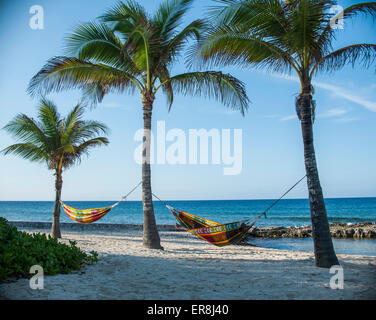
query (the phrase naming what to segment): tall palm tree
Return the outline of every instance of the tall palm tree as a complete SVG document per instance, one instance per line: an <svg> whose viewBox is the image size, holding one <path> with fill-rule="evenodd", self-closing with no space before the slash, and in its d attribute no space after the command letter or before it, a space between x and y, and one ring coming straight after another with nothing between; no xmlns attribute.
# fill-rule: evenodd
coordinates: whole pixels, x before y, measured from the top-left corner
<svg viewBox="0 0 376 320"><path fill-rule="evenodd" d="M142 98L144 129L142 163L142 195L144 219L143 244L147 248L162 249L156 225L152 200L150 161L150 135L153 104L159 89L166 94L170 110L175 93L216 98L229 107L240 110L243 114L247 107L248 101L243 84L230 75L212 71L188 72L172 76L170 72L189 40L199 38L206 25L200 20L196 20L181 28L183 18L193 0L164 0L153 15L149 16L143 7L134 1L120 2L100 17L98 21L79 25L66 40L67 55L51 58L32 79L28 89L31 95L71 88L83 89L85 94L95 103L100 102L107 92L138 92Z"/></svg>
<svg viewBox="0 0 376 320"><path fill-rule="evenodd" d="M371 2L352 5L336 15L330 13L331 6L335 5L337 1L319 0L294 0L290 1L270 0L216 0L223 5L213 7L210 13L216 21L205 39L201 41L195 54L202 58L202 62L217 65L233 65L266 68L279 72L286 73L295 72L300 82L300 92L296 99L296 112L300 121L304 146L304 156L312 223L315 258L316 265L320 267L329 267L338 263L331 238L322 189L320 184L313 141L313 131L312 127L315 115L315 103L312 97L314 93L312 82L313 77L320 71L332 71L337 70L348 64L353 65L358 61L366 68L376 59L376 45L369 43L353 44L333 51L333 42L336 30L333 26L342 15L345 21L360 13L375 15L376 11L376 2Z"/></svg>
<svg viewBox="0 0 376 320"><path fill-rule="evenodd" d="M56 193L53 214L53 220L51 232L52 237L61 239L60 222L60 205L62 186L63 182L62 177L63 170L64 170L79 162L84 154L88 155L91 148L109 144L107 138L98 136L101 133L107 134L108 128L102 123L97 121L81 120L85 109L81 104L77 105L65 118L61 118L54 103L46 99L42 99L39 104L37 121L24 114L19 114L3 128L15 137L21 142L9 146L1 151L4 155L13 154L34 162L46 163L49 170L54 170L55 180L55 189Z"/></svg>

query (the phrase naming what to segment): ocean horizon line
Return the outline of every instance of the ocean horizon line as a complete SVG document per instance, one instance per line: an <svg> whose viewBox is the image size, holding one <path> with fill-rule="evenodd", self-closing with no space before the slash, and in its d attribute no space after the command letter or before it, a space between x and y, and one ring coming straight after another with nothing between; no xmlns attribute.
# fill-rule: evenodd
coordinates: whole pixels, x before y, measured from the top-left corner
<svg viewBox="0 0 376 320"><path fill-rule="evenodd" d="M172 199L163 199L164 202L172 201L177 202L194 201L198 202L203 201L260 201L266 201L270 200L271 201L279 199L280 198L256 198L254 199L180 199L176 200ZM372 199L376 198L376 196L363 196L361 197L324 197L324 199L329 199L333 200L340 199ZM64 202L110 202L114 201L115 202L119 201L119 199L112 199L108 200L64 200ZM0 200L0 202L54 202L54 200ZM288 200L309 200L309 198L284 198L279 201ZM127 200L124 202L142 202L142 199L138 200ZM159 200L153 200L153 202L159 202Z"/></svg>

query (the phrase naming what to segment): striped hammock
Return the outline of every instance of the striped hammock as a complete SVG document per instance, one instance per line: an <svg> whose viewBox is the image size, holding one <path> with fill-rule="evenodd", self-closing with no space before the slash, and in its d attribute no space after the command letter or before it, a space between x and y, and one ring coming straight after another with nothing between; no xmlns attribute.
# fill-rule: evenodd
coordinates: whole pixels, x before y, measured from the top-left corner
<svg viewBox="0 0 376 320"><path fill-rule="evenodd" d="M245 236L248 231L264 213L254 218L250 225L249 223L251 219L243 220L225 224L222 224L208 220L174 208L167 205L166 206L175 217L179 225L186 229L186 230L199 238L217 246L224 246L237 243Z"/></svg>
<svg viewBox="0 0 376 320"><path fill-rule="evenodd" d="M104 216L122 201L126 201L127 197L139 187L142 183L141 180L138 184L117 202L110 206L101 208L85 209L76 209L72 207L68 206L68 205L61 201L60 202L65 212L69 218L77 222L86 224L94 222L100 219Z"/></svg>
<svg viewBox="0 0 376 320"><path fill-rule="evenodd" d="M212 226L216 226L220 225L220 223L214 222L194 215L180 210L178 210L170 206L166 205L166 206L174 216L178 222L180 226L184 227L186 229L193 229L207 227Z"/></svg>
<svg viewBox="0 0 376 320"><path fill-rule="evenodd" d="M100 219L104 216L116 206L121 202L121 200L111 206L107 207L100 208L86 209L76 209L72 207L69 206L63 202L62 201L60 202L65 212L69 218L79 223L83 223L86 224L94 222Z"/></svg>
<svg viewBox="0 0 376 320"><path fill-rule="evenodd" d="M266 217L266 213L282 199L287 194L307 176L305 175L291 187L278 199L273 202L264 212L253 218L248 219L225 224L222 224L199 217L193 215L180 210L178 210L168 205L160 199L154 194L152 195L164 204L167 208L175 217L179 225L192 234L216 246L223 246L237 243L243 238L248 231L262 216Z"/></svg>

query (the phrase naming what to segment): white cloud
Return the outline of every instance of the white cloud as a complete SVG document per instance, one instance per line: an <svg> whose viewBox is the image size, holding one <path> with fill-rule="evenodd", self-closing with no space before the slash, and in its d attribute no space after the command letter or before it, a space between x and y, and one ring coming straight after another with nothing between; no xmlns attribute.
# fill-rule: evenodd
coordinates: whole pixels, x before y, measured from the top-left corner
<svg viewBox="0 0 376 320"><path fill-rule="evenodd" d="M327 112L317 114L317 118L328 118L341 116L347 113L348 113L348 111L343 109L331 109L329 110L325 111Z"/></svg>
<svg viewBox="0 0 376 320"><path fill-rule="evenodd" d="M357 121L360 119L355 117L350 118L352 117L345 117L343 118L335 119L334 121L338 123L344 123Z"/></svg>
<svg viewBox="0 0 376 320"><path fill-rule="evenodd" d="M312 81L313 86L321 88L329 91L335 95L360 105L373 112L376 112L376 102L365 99L362 97L352 93L343 88L326 83L317 81ZM282 79L296 82L300 82L299 81L298 77L281 74L275 73L270 73L271 76ZM376 84L372 84L372 88L373 86Z"/></svg>
<svg viewBox="0 0 376 320"><path fill-rule="evenodd" d="M330 109L323 113L317 114L316 118L331 118L340 117L348 113L348 111L344 109ZM295 119L297 119L297 115L288 115L290 116L285 116L281 118L280 117L280 121L287 121ZM347 118L345 119L349 119L351 118Z"/></svg>
<svg viewBox="0 0 376 320"><path fill-rule="evenodd" d="M376 112L376 102L370 101L346 91L345 89L329 84L326 83L313 81L312 83L314 86L322 88L330 91L336 95L350 101L360 105L373 112Z"/></svg>
<svg viewBox="0 0 376 320"><path fill-rule="evenodd" d="M297 115L289 115L291 116L286 116L281 118L280 121L286 121L290 120L297 119Z"/></svg>

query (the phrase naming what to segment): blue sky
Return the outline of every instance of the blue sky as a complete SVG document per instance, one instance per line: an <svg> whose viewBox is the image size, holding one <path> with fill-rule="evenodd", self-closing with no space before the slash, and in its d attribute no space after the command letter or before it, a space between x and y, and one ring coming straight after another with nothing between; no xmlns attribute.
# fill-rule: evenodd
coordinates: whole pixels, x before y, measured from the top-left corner
<svg viewBox="0 0 376 320"><path fill-rule="evenodd" d="M153 122L154 128L157 121L166 120L166 129L179 128L187 132L191 129L243 129L243 165L241 174L230 176L223 175L223 165L152 165L153 192L165 199L245 199L276 198L304 174L303 149L299 122L295 116L294 97L299 91L299 86L294 76L289 77L248 69L222 68L244 82L252 103L245 117L224 107L218 102L195 98L177 96L172 110L168 114L165 98L160 94L154 104ZM322 74L315 79L317 110L317 120L314 126L315 143L319 172L325 197L357 197L376 196L376 88L375 65L369 70L348 67L334 74ZM63 54L63 38L78 23L92 20L114 4L113 0L17 1L3 1L0 13L0 39L3 44L0 53L0 92L1 96L0 117L0 128L18 113L25 113L35 117L37 101L26 94L26 90L29 80L50 57ZM140 96L110 95L95 109L87 111L86 118L102 120L111 128L110 146L93 150L89 158L84 158L81 164L64 173L63 200L115 200L132 188L141 178L141 166L134 162L133 152L139 144L133 137L136 131L143 126ZM54 200L54 176L43 165L28 162L13 156L0 156L0 200ZM346 24L344 30L339 30L335 47L362 42L376 42L375 27L371 19L357 18ZM79 101L81 94L75 90L48 96L58 105L61 114L65 114ZM37 3L44 8L44 30L32 30L29 26L29 8ZM201 0L196 2L187 16L187 21L205 16L205 8L214 2ZM290 194L289 198L303 198L307 196L306 184L302 183ZM0 150L15 141L1 129L0 134ZM151 13L157 7L158 1L142 0L141 4ZM182 58L173 71L180 72L185 70ZM340 5L346 7L356 1L339 1ZM142 197L138 190L130 199L138 200Z"/></svg>

